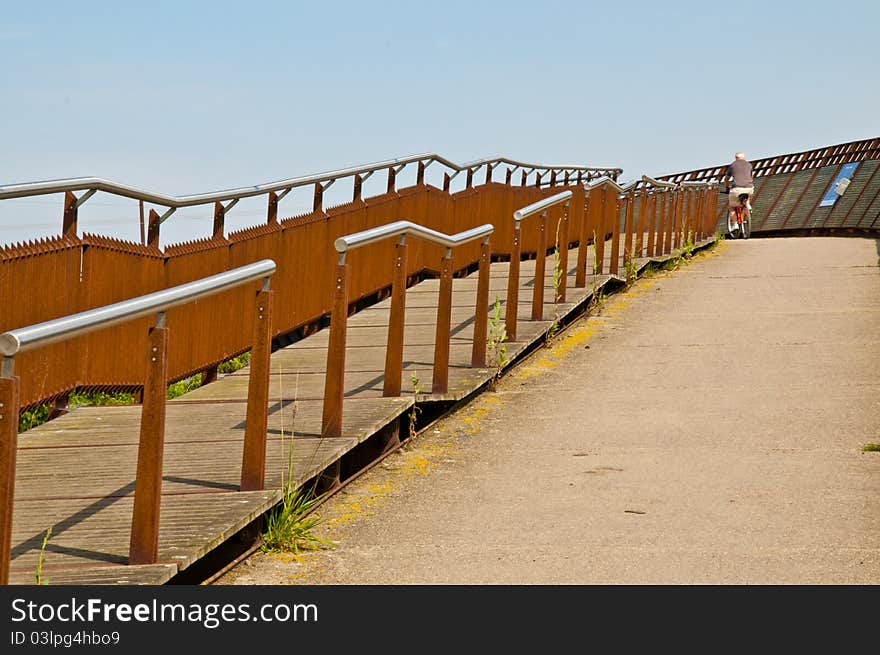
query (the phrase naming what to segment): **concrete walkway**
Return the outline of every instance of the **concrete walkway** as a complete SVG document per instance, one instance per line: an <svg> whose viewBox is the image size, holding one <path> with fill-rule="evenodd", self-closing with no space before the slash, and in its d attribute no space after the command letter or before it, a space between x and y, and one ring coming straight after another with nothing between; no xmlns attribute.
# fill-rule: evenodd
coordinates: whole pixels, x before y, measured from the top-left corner
<svg viewBox="0 0 880 655"><path fill-rule="evenodd" d="M880 442L880 273L877 242L865 239L801 238L726 242L677 271L641 280L625 294L610 297L601 314L579 321L505 377L494 389L438 424L322 506L322 534L338 543L333 548L295 558L259 554L217 582L221 584L599 583L624 584L830 584L880 584L880 452L863 452L864 444Z"/></svg>

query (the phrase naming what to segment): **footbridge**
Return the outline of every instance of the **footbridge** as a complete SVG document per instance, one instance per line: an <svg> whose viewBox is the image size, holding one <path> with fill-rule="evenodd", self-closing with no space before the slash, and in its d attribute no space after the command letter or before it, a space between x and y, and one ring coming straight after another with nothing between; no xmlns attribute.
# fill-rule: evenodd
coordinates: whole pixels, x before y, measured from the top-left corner
<svg viewBox="0 0 880 655"><path fill-rule="evenodd" d="M675 174L630 176L614 166L536 165L499 157L460 165L432 152L336 171L214 193L174 197L95 177L0 186L0 200L43 195L59 196L59 235L0 248L0 491L0 584L31 584L37 575L52 584L160 584L198 579L220 553L245 552L258 543L262 518L289 490L304 487L319 494L336 490L413 437L426 422L472 400L609 294L625 289L647 271L677 263L720 240L725 200L719 186L721 165ZM876 240L880 226L880 138L758 160L753 236L852 236ZM80 232L78 216L95 193L114 194L151 204L143 243ZM210 238L159 247L162 227L180 207L204 206L213 226ZM266 221L228 234L224 219L245 198L265 198ZM281 219L279 207L287 194L304 187L312 194L312 212ZM333 184L351 184L351 202L325 208L324 191ZM108 397L130 394L128 402L72 407L71 399L83 393ZM364 182L373 175L386 176L385 193L363 198ZM428 167L444 170L439 186L425 181ZM415 168L414 184L397 188L406 167ZM188 392L169 394L169 385L183 382Z"/></svg>

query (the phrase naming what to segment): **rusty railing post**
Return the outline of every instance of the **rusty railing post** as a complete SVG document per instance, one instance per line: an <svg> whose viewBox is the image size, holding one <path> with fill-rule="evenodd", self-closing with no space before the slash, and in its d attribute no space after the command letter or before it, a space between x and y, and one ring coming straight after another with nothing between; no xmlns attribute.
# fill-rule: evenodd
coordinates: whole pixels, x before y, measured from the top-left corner
<svg viewBox="0 0 880 655"><path fill-rule="evenodd" d="M612 238L610 260L610 267L609 272L613 275L617 275L619 268L619 262L620 222L620 212L621 198L615 190L614 199L614 203L612 229ZM623 202L627 202L625 196Z"/></svg>
<svg viewBox="0 0 880 655"><path fill-rule="evenodd" d="M66 191L64 195L64 202L62 228L62 235L69 237L76 237L77 229L77 221L78 213L77 198L71 191Z"/></svg>
<svg viewBox="0 0 880 655"><path fill-rule="evenodd" d="M590 192L585 190L584 199L584 207L578 246L575 287L583 289L586 285L586 274L589 245L590 212L589 203ZM578 178L578 184L580 184L581 174L579 171Z"/></svg>
<svg viewBox="0 0 880 655"><path fill-rule="evenodd" d="M646 212L647 192L645 187L641 188L639 196L639 209L636 229L635 246L635 257L640 259L643 255L644 243L644 235L646 228L646 223L647 217Z"/></svg>
<svg viewBox="0 0 880 655"><path fill-rule="evenodd" d="M466 175L466 189L471 189L473 185L473 178L474 172L472 168L468 168Z"/></svg>
<svg viewBox="0 0 880 655"><path fill-rule="evenodd" d="M271 191L268 195L267 220L267 224L277 224L278 198L277 194Z"/></svg>
<svg viewBox="0 0 880 655"><path fill-rule="evenodd" d="M419 161L417 167L416 185L420 186L424 185L425 171L426 166L423 161Z"/></svg>
<svg viewBox="0 0 880 655"><path fill-rule="evenodd" d="M685 188L676 191L677 197L676 210L673 217L672 232L672 236L673 250L680 248L682 243L682 235L685 224L687 220L687 213L689 206L689 190Z"/></svg>
<svg viewBox="0 0 880 655"><path fill-rule="evenodd" d="M319 182L315 182L314 186L313 205L312 212L316 213L323 210L323 197L324 187L319 180Z"/></svg>
<svg viewBox="0 0 880 655"><path fill-rule="evenodd" d="M347 296L347 267L344 257L341 253L334 274L334 289L331 316L323 406L321 437L338 437L342 435L342 422L344 390L345 357L348 309Z"/></svg>
<svg viewBox="0 0 880 655"><path fill-rule="evenodd" d="M362 196L363 177L359 174L355 174L353 182L353 192L352 201L357 202L361 200Z"/></svg>
<svg viewBox="0 0 880 655"><path fill-rule="evenodd" d="M406 237L401 235L395 249L394 269L392 273L392 287L389 326L388 330L383 389L383 396L388 397L399 396L401 392L401 384L404 338L407 264L407 250Z"/></svg>
<svg viewBox="0 0 880 655"><path fill-rule="evenodd" d="M479 264L475 312L474 334L472 351L471 366L475 368L486 367L487 347L489 291L491 254L490 236L486 236L482 243Z"/></svg>
<svg viewBox="0 0 880 655"><path fill-rule="evenodd" d="M390 194L396 192L396 180L397 170L394 166L388 167L388 175L386 193Z"/></svg>
<svg viewBox="0 0 880 655"><path fill-rule="evenodd" d="M444 173L444 176L443 191L448 193L450 191L451 181L451 177L448 173Z"/></svg>
<svg viewBox="0 0 880 655"><path fill-rule="evenodd" d="M135 490L128 564L154 564L158 558L158 543L161 499L167 384L167 355L169 331L165 324L165 312L158 312L156 325L149 331L140 433L136 472Z"/></svg>
<svg viewBox="0 0 880 655"><path fill-rule="evenodd" d="M505 328L509 341L516 341L519 286L519 278L521 251L521 229L519 221L515 221L510 259L506 305L505 324Z"/></svg>
<svg viewBox="0 0 880 655"><path fill-rule="evenodd" d="M220 239L224 238L225 214L225 209L221 202L214 202L214 209L212 238L216 239Z"/></svg>
<svg viewBox="0 0 880 655"><path fill-rule="evenodd" d="M20 397L20 379L13 375L13 358L4 356L0 378L0 585L8 585L11 562L11 550L15 479L18 424Z"/></svg>
<svg viewBox="0 0 880 655"><path fill-rule="evenodd" d="M646 257L655 257L656 218L657 208L656 198L657 192L654 191L647 195L645 211L647 222L647 234Z"/></svg>
<svg viewBox="0 0 880 655"><path fill-rule="evenodd" d="M664 242L664 254L671 254L672 250L673 232L674 223L680 221L682 200L680 189L674 189L672 196L673 205L668 214L668 219L666 223L666 236Z"/></svg>
<svg viewBox="0 0 880 655"><path fill-rule="evenodd" d="M606 198L608 191L606 186L600 187L600 204L598 212L598 223L597 228L594 232L595 255L594 270L595 274L603 274L604 268L605 234L606 236L607 222L606 209L607 203Z"/></svg>
<svg viewBox="0 0 880 655"><path fill-rule="evenodd" d="M269 288L270 277L266 277L263 281L262 288L256 295L253 344L251 352L246 417L246 425L243 452L240 491L263 490L265 485L266 451L269 394L273 293ZM284 398L279 398L279 406L283 407Z"/></svg>
<svg viewBox="0 0 880 655"><path fill-rule="evenodd" d="M557 224L558 236L556 243L558 271L554 270L554 281L558 278L558 284L555 285L555 296L554 300L557 304L566 302L568 258L569 230L569 209L570 201L566 201L563 206L562 214Z"/></svg>
<svg viewBox="0 0 880 655"><path fill-rule="evenodd" d="M633 188L626 197L625 214L625 230L623 260L625 264L633 258L633 222L635 198L635 192Z"/></svg>
<svg viewBox="0 0 880 655"><path fill-rule="evenodd" d="M149 213L147 235L147 245L159 249L160 225L160 216L155 210L151 209Z"/></svg>
<svg viewBox="0 0 880 655"><path fill-rule="evenodd" d="M655 254L659 256L663 254L664 246L665 229L666 211L668 202L668 191L664 189L657 193L657 209L656 224L657 232L655 240Z"/></svg>
<svg viewBox="0 0 880 655"><path fill-rule="evenodd" d="M547 232L546 228L547 218L547 209L540 214L539 233L539 243L536 255L531 320L539 321L543 320L543 311L547 240Z"/></svg>
<svg viewBox="0 0 880 655"><path fill-rule="evenodd" d="M440 267L440 276L438 308L435 335L435 345L432 381L432 393L437 394L447 393L448 387L450 338L451 326L452 283L452 255L451 248L447 248Z"/></svg>

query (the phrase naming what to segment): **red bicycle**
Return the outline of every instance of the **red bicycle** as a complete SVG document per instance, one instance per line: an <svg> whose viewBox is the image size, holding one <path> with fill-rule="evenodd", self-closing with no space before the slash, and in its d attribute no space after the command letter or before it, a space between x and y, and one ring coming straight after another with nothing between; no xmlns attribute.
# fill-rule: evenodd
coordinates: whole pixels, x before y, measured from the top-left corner
<svg viewBox="0 0 880 655"><path fill-rule="evenodd" d="M728 230L731 238L738 238L748 239L750 235L750 223L749 194L740 194L738 197L740 204L734 207L735 218L735 222L731 221L729 214L728 216Z"/></svg>

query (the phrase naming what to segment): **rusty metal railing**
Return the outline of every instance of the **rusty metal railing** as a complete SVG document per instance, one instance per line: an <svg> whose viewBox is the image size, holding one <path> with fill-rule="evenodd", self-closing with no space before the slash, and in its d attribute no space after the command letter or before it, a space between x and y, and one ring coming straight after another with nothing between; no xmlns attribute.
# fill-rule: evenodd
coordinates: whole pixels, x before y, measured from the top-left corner
<svg viewBox="0 0 880 655"><path fill-rule="evenodd" d="M536 214L540 215L539 240L536 257L531 320L543 320L544 279L547 244L546 224L548 211L553 206L563 204L563 214L560 220L557 248L561 259L559 265L564 273L567 267L568 237L567 223L568 213L572 191L565 191L513 211L514 229L510 261L506 307L505 328L509 339L514 342L517 337L517 318L521 248L521 221ZM562 296L561 301L557 290L557 302L564 302L565 294L565 273L561 278ZM560 241L565 247L559 247Z"/></svg>
<svg viewBox="0 0 880 655"><path fill-rule="evenodd" d="M452 248L482 238L476 305L472 361L472 367L485 366L488 316L489 267L491 257L490 236L495 228L489 223L452 235L442 233L408 221L398 221L338 238L333 242L339 258L335 271L322 418L322 436L337 437L342 435L345 361L348 307L346 255L348 251L394 237L398 238L393 268L391 302L383 388L383 396L399 396L401 392L406 285L407 235L446 247L440 266L440 282L432 381L432 394L446 393L448 386L452 293Z"/></svg>
<svg viewBox="0 0 880 655"><path fill-rule="evenodd" d="M165 318L168 309L252 282L262 280L262 288L255 296L254 327L240 490L256 490L264 487L272 298L269 282L277 267L272 259L257 262L198 280L139 297L0 334L0 354L4 355L0 372L0 510L0 584L8 584L10 560L19 404L19 380L14 374L15 356L23 352L155 313L157 322L149 331L146 358L146 380L144 386L129 556L129 564L155 563L157 559L163 457L169 333Z"/></svg>
<svg viewBox="0 0 880 655"><path fill-rule="evenodd" d="M409 164L418 164L416 184L424 183L425 169L436 162L453 172L444 174L444 190L449 191L451 180L462 173L466 174L466 188L470 188L477 173L485 167L485 182L492 182L493 172L500 166L507 167L505 182L511 184L514 171L522 170L522 186L526 185L528 177L534 173L536 187L551 186L576 180L578 184L604 175L616 180L623 170L616 167L530 164L503 157L477 160L459 165L435 153L423 153L357 166L250 186L199 194L173 196L139 188L98 177L85 177L12 184L0 186L0 200L59 193L64 193L62 235L76 235L78 209L94 194L100 191L168 208L161 214L151 209L149 216L147 243L158 246L160 226L179 208L209 204L214 204L214 235L222 234L226 214L242 199L263 195L268 196L267 218L270 223L276 223L278 203L296 187L314 186L313 212L323 207L323 194L335 182L344 178L353 178L353 200L361 199L363 183L375 172L387 171L387 191L395 191L397 175ZM80 191L86 192L79 196L74 194Z"/></svg>
<svg viewBox="0 0 880 655"><path fill-rule="evenodd" d="M581 246L591 239L595 246L594 274L603 274L605 263L605 239L610 235L609 273L617 276L621 262L625 265L634 258L668 255L692 238L694 242L706 238L714 225L711 210L714 206L708 197L717 198L717 184L709 182L672 183L643 175L640 179L623 186L610 179L601 179L587 186L585 198L587 219L582 223ZM582 246L578 253L576 286L581 287L585 285L587 253ZM620 239L623 239L623 253L621 258L620 249ZM636 199L639 207L636 213ZM621 211L623 228L621 232Z"/></svg>

